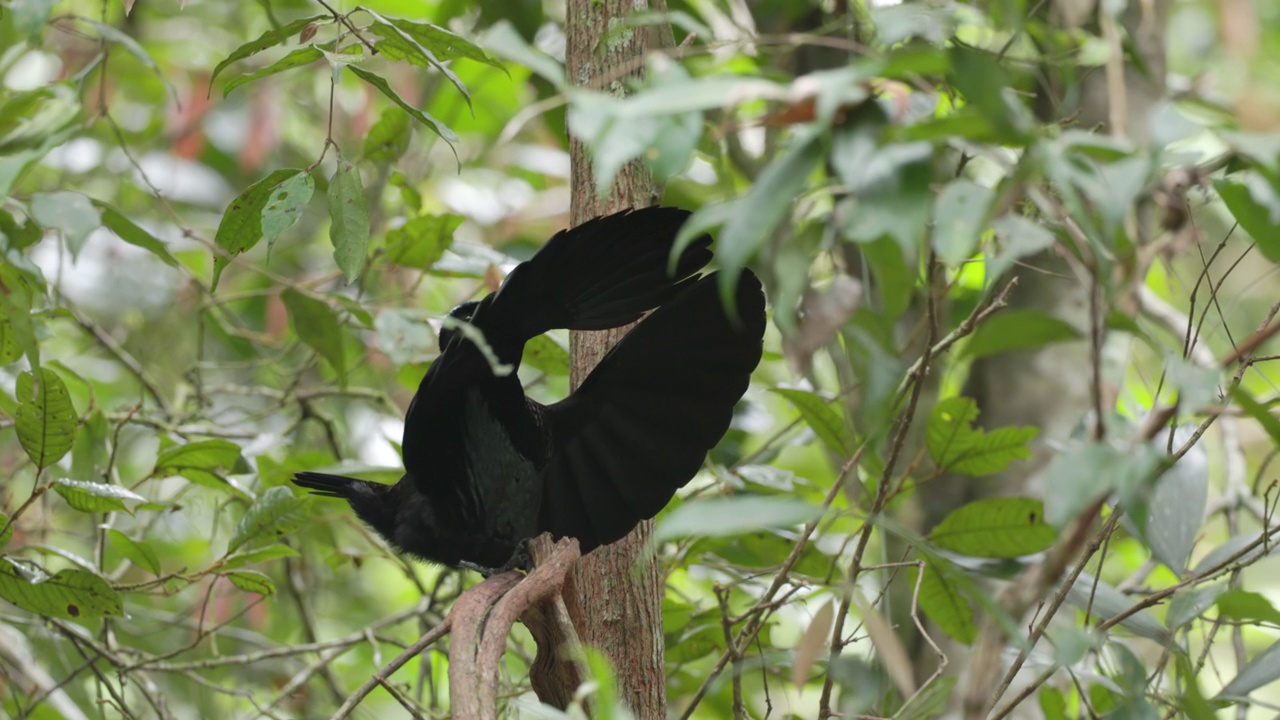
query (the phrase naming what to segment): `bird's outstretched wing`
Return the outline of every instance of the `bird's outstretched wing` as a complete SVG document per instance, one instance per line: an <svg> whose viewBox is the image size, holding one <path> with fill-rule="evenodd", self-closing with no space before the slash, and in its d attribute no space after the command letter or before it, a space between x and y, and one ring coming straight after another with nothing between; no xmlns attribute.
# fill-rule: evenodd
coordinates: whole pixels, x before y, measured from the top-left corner
<svg viewBox="0 0 1280 720"><path fill-rule="evenodd" d="M555 235L534 257L514 268L496 294L484 300L476 313L475 324L487 333L511 334L522 342L552 329L595 330L624 326L680 292L697 278L691 277L710 260L710 236L702 235L683 250L674 275L668 272L669 259L678 231L690 214L686 210L664 207L653 207L622 212L597 218Z"/></svg>
<svg viewBox="0 0 1280 720"><path fill-rule="evenodd" d="M731 323L719 297L714 273L698 280L662 306L625 336L603 359L578 390L569 397L544 409L551 436L551 455L545 471L539 530L578 538L583 553L621 538L643 519L653 517L698 470L706 454L728 430L735 404L748 388L750 375L761 359L766 305L758 278L744 270L735 293L738 324Z"/></svg>

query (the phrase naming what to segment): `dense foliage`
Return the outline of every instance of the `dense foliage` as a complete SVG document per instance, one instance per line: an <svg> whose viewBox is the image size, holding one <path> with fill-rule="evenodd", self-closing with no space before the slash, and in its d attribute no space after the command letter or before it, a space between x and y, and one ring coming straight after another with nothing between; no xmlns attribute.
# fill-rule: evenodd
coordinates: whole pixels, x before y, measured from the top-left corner
<svg viewBox="0 0 1280 720"><path fill-rule="evenodd" d="M1280 656L1274 595L1277 420L1275 375L1280 225L1280 14L1235 3L923 3L681 2L616 22L618 35L671 23L678 46L644 59L646 79L599 90L576 88L563 71L563 10L553 3L373 2L159 3L5 0L0 3L0 655L0 706L12 718L327 716L404 646L435 626L475 575L397 558L337 501L309 498L287 482L298 469L329 470L387 482L398 479L400 418L435 353L439 318L457 303L483 294L567 221L567 122L590 149L602 193L625 162L638 158L666 185L665 202L695 210L690 231L711 230L726 278L750 265L765 279L772 309L765 359L730 431L699 476L659 518L670 712L676 717L936 716L946 711L1155 718L1276 707ZM448 716L447 637L363 699L356 714ZM553 334L530 345L520 374L540 400L568 392L567 338ZM533 643L517 629L507 657L510 717L545 717L526 685Z"/></svg>

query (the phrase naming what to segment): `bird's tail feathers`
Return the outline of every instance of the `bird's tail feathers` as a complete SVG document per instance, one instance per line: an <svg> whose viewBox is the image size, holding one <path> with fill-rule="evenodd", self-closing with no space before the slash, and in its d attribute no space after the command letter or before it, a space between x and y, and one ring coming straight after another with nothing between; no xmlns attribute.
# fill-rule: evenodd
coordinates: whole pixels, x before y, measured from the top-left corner
<svg viewBox="0 0 1280 720"><path fill-rule="evenodd" d="M295 474L293 480L294 484L311 490L313 495L346 499L350 499L357 491L358 487L374 485L378 485L378 483L348 477L316 472L300 472Z"/></svg>
<svg viewBox="0 0 1280 720"><path fill-rule="evenodd" d="M518 318L519 326L511 329L528 339L551 329L596 330L622 326L667 301L697 279L693 276L710 260L710 237L702 234L684 249L672 274L669 261L678 233L689 215L688 211L666 207L654 207L621 212L598 218L557 234L533 257L510 274L488 308L491 318L478 318L481 323L500 322L505 318Z"/></svg>

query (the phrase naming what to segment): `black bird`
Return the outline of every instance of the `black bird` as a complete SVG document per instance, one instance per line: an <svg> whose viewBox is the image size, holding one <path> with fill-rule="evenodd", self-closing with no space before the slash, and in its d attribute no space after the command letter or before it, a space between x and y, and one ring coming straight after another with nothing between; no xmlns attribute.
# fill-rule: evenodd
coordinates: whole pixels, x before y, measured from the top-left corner
<svg viewBox="0 0 1280 720"><path fill-rule="evenodd" d="M683 251L671 274L669 260L677 233L689 214L674 208L647 208L600 217L554 236L532 259L517 266L493 295L456 307L440 336L441 353L424 377L407 413L402 448L406 473L394 486L315 472L298 473L293 482L320 495L346 499L360 518L400 551L431 561L485 571L508 565L523 549L523 542L544 532L577 538L583 553L622 538L641 520L653 517L698 470L707 452L721 439L761 357L766 308L760 282L745 270L736 285L735 322L727 316L718 291L716 274L696 275L710 259L710 237L702 235ZM526 341L551 329L597 330L625 325L654 310L609 351L575 393L546 407L526 397L516 373Z"/></svg>

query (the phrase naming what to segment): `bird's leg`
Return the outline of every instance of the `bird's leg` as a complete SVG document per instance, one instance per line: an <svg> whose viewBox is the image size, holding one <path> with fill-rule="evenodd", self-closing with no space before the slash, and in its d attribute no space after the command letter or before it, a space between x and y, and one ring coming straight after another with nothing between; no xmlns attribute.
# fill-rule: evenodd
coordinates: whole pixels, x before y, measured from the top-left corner
<svg viewBox="0 0 1280 720"><path fill-rule="evenodd" d="M464 560L458 562L458 567L477 572L487 579L488 578L505 571L510 568L504 567L496 568L483 566Z"/></svg>
<svg viewBox="0 0 1280 720"><path fill-rule="evenodd" d="M528 573L533 569L533 562L529 548L529 544L532 538L525 538L518 542L512 555L503 566L503 570L518 570Z"/></svg>

